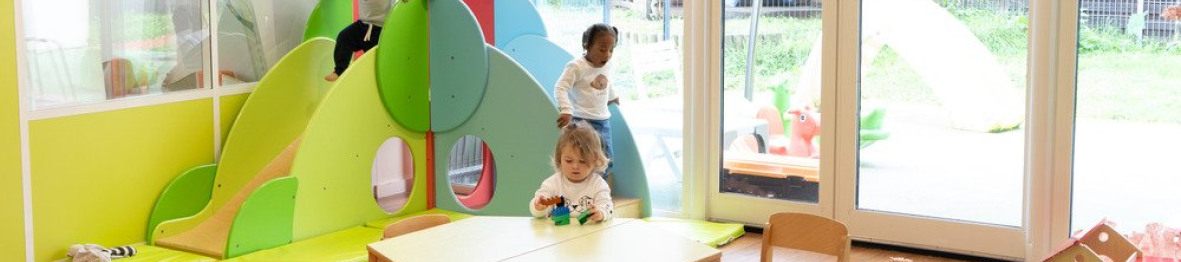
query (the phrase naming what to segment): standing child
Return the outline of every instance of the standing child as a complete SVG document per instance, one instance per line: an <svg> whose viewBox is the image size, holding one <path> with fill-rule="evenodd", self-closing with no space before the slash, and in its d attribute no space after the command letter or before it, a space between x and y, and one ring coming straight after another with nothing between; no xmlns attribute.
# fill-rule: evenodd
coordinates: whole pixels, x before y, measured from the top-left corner
<svg viewBox="0 0 1181 262"><path fill-rule="evenodd" d="M326 81L335 81L344 71L350 64L354 52L359 51L367 51L377 45L384 22L393 0L358 0L359 8L359 19L346 27L338 34L334 51L334 55L335 67L333 72L324 77ZM404 2L407 0L400 0Z"/></svg>
<svg viewBox="0 0 1181 262"><path fill-rule="evenodd" d="M564 127L573 120L584 120L591 124L599 134L606 157L610 159L613 155L612 143L609 120L611 113L608 108L609 103L619 103L619 97L610 86L606 75L610 69L607 65L612 56L616 43L618 28L604 24L594 24L584 31L582 38L582 45L585 51L584 56L575 58L567 64L564 71L555 85L555 96L560 112L557 122L559 127ZM602 170L604 178L614 164L608 161L606 170Z"/></svg>
<svg viewBox="0 0 1181 262"><path fill-rule="evenodd" d="M530 203L531 214L535 217L544 217L553 209L555 203L564 202L570 209L570 217L578 217L584 214L590 214L589 221L594 222L600 222L610 218L613 213L613 205L610 189L603 178L592 174L603 169L608 161L602 150L598 136L595 131L584 121L576 121L563 128L556 146L553 160L556 173L544 180Z"/></svg>

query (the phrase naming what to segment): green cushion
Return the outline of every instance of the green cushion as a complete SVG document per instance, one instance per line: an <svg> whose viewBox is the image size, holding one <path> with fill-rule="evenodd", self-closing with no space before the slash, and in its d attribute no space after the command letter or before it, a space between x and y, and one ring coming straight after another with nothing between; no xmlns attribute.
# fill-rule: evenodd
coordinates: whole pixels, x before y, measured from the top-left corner
<svg viewBox="0 0 1181 262"><path fill-rule="evenodd" d="M381 240L382 230L360 226L319 236L275 248L259 251L224 261L367 261L368 257L366 245Z"/></svg>
<svg viewBox="0 0 1181 262"><path fill-rule="evenodd" d="M649 224L657 227L686 237L701 243L715 247L728 243L744 234L743 225L730 223L717 223L697 220L668 218L649 217L644 219Z"/></svg>
<svg viewBox="0 0 1181 262"><path fill-rule="evenodd" d="M379 219L367 222L365 226L378 229L383 230L388 226L394 223L410 217L427 214L443 214L448 216L453 221L464 219L472 216L473 215L453 211L435 208L423 211Z"/></svg>
<svg viewBox="0 0 1181 262"><path fill-rule="evenodd" d="M114 261L123 262L156 261L218 261L215 259L191 253L169 249L161 247L147 245L143 243L131 244L137 251L135 256L124 258L120 258ZM71 261L67 258L58 260L59 261Z"/></svg>

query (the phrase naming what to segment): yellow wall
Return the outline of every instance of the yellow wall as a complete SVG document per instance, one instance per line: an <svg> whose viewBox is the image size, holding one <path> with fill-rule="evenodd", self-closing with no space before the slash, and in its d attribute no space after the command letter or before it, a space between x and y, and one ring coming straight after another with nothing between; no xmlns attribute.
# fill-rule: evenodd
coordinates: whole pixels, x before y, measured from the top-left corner
<svg viewBox="0 0 1181 262"><path fill-rule="evenodd" d="M213 162L212 98L191 101L34 121L29 123L29 134L32 181L35 261L43 261L64 257L68 245L76 243L95 243L108 246L144 242L147 218L159 194L171 179L185 170L194 166Z"/></svg>
<svg viewBox="0 0 1181 262"><path fill-rule="evenodd" d="M25 258L22 181L19 123L19 112L16 64L16 56L14 31L15 27L11 18L14 14L13 1L0 2L0 17L6 17L10 19L0 19L0 254L4 254L4 260L21 261Z"/></svg>

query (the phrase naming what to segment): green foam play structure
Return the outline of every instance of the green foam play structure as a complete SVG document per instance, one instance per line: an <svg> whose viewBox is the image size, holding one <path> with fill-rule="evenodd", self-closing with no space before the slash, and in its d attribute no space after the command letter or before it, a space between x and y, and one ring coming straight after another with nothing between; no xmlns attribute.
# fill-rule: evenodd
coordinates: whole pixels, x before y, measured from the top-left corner
<svg viewBox="0 0 1181 262"><path fill-rule="evenodd" d="M648 223L661 229L675 233L704 244L716 247L727 243L742 236L745 232L742 224L728 223L717 223L705 221L686 219L649 217L644 219Z"/></svg>
<svg viewBox="0 0 1181 262"><path fill-rule="evenodd" d="M143 243L138 243L130 245L138 251L135 256L117 259L113 261L124 262L148 262L171 261L200 262L206 262L219 261L216 259L186 252L148 245ZM68 258L60 261L69 261Z"/></svg>
<svg viewBox="0 0 1181 262"><path fill-rule="evenodd" d="M351 1L322 0L314 12L304 36L313 37L290 52L267 73L247 99L229 132L219 163L198 167L179 176L162 192L149 221L149 241L164 239L168 247L196 247L185 250L242 261L337 260L365 260L365 244L379 240L384 227L408 217L423 214L444 214L456 220L476 215L529 216L527 205L541 181L554 173L551 159L559 130L553 125L558 113L551 96L522 66L500 50L486 44L471 11L458 0L399 1L390 12L380 46L361 56L333 83L319 78L332 67L333 40L319 36L332 36L351 19ZM467 134L481 138L492 151L496 183L489 204L477 210L466 209L454 196L447 173L451 145ZM382 209L374 198L372 175L377 152L386 139L400 138L412 153L414 178L404 207L391 214ZM647 182L631 132L618 108L611 106L615 156L615 195L642 200L644 217L651 213ZM224 234L188 234L206 229L209 221L233 213ZM224 252L209 251L207 246L178 244L176 239L197 240L210 238L225 240ZM434 199L428 199L428 181L434 181ZM428 145L426 133L434 131L433 145ZM428 200L435 200L437 208L428 209ZM341 19L347 6L349 19Z"/></svg>
<svg viewBox="0 0 1181 262"><path fill-rule="evenodd" d="M641 203L641 217L647 217L651 215L651 200L647 178L635 140L626 121L626 116L619 110L618 105L612 104L608 106L612 115L610 119L612 143L614 155L614 165L612 169L614 184L612 188L612 194L616 196L639 199Z"/></svg>
<svg viewBox="0 0 1181 262"><path fill-rule="evenodd" d="M335 39L339 32L344 28L355 21L353 18L353 9L352 0L319 0L308 19L303 38L304 42L317 37L323 37Z"/></svg>
<svg viewBox="0 0 1181 262"><path fill-rule="evenodd" d="M375 201L372 189L371 174L377 152L383 142L392 137L400 138L410 149L413 159L413 186L406 204L398 213L402 214L426 210L427 159L425 134L409 130L397 124L383 108L377 89L374 52L368 52L352 64L327 94L316 113L308 123L300 150L293 163L291 175L300 179L299 190L296 202L295 225L295 241L363 224L369 221L390 216Z"/></svg>
<svg viewBox="0 0 1181 262"><path fill-rule="evenodd" d="M381 44L393 48L377 49L377 71L382 73L377 75L380 96L387 111L397 123L415 132L426 133L430 127L430 78L428 20L427 1L398 2L389 13L379 40Z"/></svg>
<svg viewBox="0 0 1181 262"><path fill-rule="evenodd" d="M430 2L430 49L430 76L431 110L430 121L432 132L446 132L460 125L472 115L479 105L488 77L488 60L483 35L475 18L467 7L458 0L439 0Z"/></svg>
<svg viewBox="0 0 1181 262"><path fill-rule="evenodd" d="M146 239L152 239L153 231L156 225L164 221L179 218L190 216L197 213L208 203L213 185L214 177L217 168L215 164L197 166L186 171L172 181L160 195L150 214L146 235Z"/></svg>
<svg viewBox="0 0 1181 262"><path fill-rule="evenodd" d="M527 205L542 180L554 173L551 158L558 135L558 130L554 124L558 114L557 110L540 86L529 76L527 72L505 54L492 47L488 47L489 68L488 83L479 108L471 118L455 129L435 134L435 184L437 207L480 215L529 216ZM451 188L447 172L450 147L463 135L473 135L483 140L491 150L495 160L495 178L499 181L512 181L496 183L490 204L479 210L470 210L460 204Z"/></svg>
<svg viewBox="0 0 1181 262"><path fill-rule="evenodd" d="M226 249L226 257L234 257L255 251L287 244L292 241L292 220L295 207L295 197L298 184L298 179L294 177L284 177L267 182L258 188L242 205L238 213L234 218L228 237Z"/></svg>
<svg viewBox="0 0 1181 262"><path fill-rule="evenodd" d="M381 240L383 230L358 226L296 242L280 247L259 251L223 261L246 262L256 261L261 262L284 261L367 261L368 255L366 245Z"/></svg>
<svg viewBox="0 0 1181 262"><path fill-rule="evenodd" d="M334 45L332 40L324 38L315 38L296 47L279 61L262 79L245 103L228 136L216 173L210 199L201 211L192 216L165 221L156 226L149 241L154 243L158 239L184 233L196 227L219 211L261 171L302 134L329 84L318 77L332 68L331 55Z"/></svg>

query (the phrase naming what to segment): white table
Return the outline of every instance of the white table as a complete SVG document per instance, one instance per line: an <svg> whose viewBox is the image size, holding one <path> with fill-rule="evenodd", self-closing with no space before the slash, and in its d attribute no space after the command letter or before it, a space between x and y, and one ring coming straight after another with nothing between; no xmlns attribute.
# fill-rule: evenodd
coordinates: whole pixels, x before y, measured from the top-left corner
<svg viewBox="0 0 1181 262"><path fill-rule="evenodd" d="M636 219L616 218L600 224L554 226L550 220L525 217L498 217L476 216L370 244L368 248L370 261L461 261L550 260L561 257L560 261L573 260L617 261L618 252L632 252L631 250L648 250L669 258L692 256L721 257L718 250L673 234L655 229ZM577 247L585 247L593 249L575 251L566 251ZM628 260L633 260L655 255L643 254ZM588 242L602 244L588 246ZM597 234L601 232L611 232L608 234ZM683 251L687 253L678 256ZM626 226L633 224L640 226Z"/></svg>
<svg viewBox="0 0 1181 262"><path fill-rule="evenodd" d="M596 232L535 251L511 258L507 261L559 261L566 262L589 261L720 261L721 251L685 238L662 230L641 221L619 225L609 229Z"/></svg>

